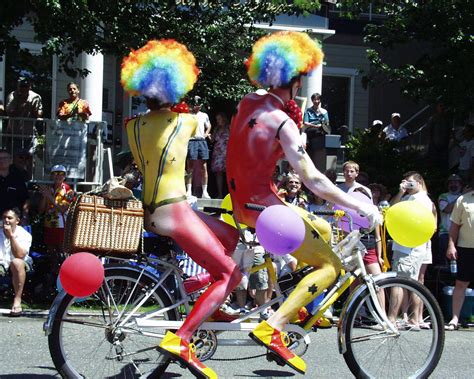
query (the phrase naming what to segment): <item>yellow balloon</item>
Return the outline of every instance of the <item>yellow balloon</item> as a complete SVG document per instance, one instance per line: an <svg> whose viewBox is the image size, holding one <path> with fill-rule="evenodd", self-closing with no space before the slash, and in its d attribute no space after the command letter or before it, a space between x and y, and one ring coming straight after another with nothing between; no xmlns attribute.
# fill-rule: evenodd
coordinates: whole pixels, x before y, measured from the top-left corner
<svg viewBox="0 0 474 379"><path fill-rule="evenodd" d="M230 194L227 194L222 201L220 207L229 211L233 210ZM232 215L228 214L222 214L222 217L223 221L235 228L237 228L234 219ZM246 224L239 224L241 228L246 228Z"/></svg>
<svg viewBox="0 0 474 379"><path fill-rule="evenodd" d="M388 208L385 214L385 222L388 231L393 240L403 246L412 248L424 244L430 240L436 228L436 221L432 212L424 206L414 201L402 201Z"/></svg>

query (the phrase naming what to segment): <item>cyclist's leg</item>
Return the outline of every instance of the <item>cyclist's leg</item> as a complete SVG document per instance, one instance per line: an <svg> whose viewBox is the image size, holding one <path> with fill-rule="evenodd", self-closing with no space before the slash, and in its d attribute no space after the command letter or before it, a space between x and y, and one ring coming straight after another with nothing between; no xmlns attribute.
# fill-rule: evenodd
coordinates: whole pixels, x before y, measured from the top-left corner
<svg viewBox="0 0 474 379"><path fill-rule="evenodd" d="M204 293L198 299L186 320L176 333L169 331L160 344L158 350L167 356L184 364L196 377L217 378L215 372L201 363L195 355L189 343L192 335L197 329L224 301L228 295L241 280L241 272L230 256L226 255L226 249L209 227L202 221L184 200L157 208L151 215L147 212L148 220L147 224L157 233L171 237L194 261L209 272L215 280ZM238 239L237 231L228 235L229 241L225 245L230 247L234 241L234 249Z"/></svg>
<svg viewBox="0 0 474 379"><path fill-rule="evenodd" d="M305 276L298 284L287 299L280 307L276 313L268 320L270 325L281 330L285 325L298 311L302 307L306 305L316 298L322 291L330 286L336 279L341 269L341 265L340 260L327 243L330 237L330 225L325 221L310 214L301 208L293 207L302 217L305 223L306 232L304 241L298 250L292 254L299 262L303 262L316 268L316 270Z"/></svg>
<svg viewBox="0 0 474 379"><path fill-rule="evenodd" d="M222 221L203 212L198 211L195 212L204 223L209 227L219 240L224 247L226 255L231 256L233 253L235 251L238 239L238 234L236 229L228 224Z"/></svg>
<svg viewBox="0 0 474 379"><path fill-rule="evenodd" d="M306 228L305 238L299 249L292 255L299 261L314 266L317 270L309 274L301 280L290 295L275 313L267 320L259 324L250 335L253 340L278 355L279 359L300 373L306 373L306 363L287 348L285 342L285 338L281 332L285 325L298 311L302 307L309 303L334 282L341 269L341 264L339 259L326 242L330 237L331 230L329 224L324 220L317 218L300 208L291 207L302 216Z"/></svg>
<svg viewBox="0 0 474 379"><path fill-rule="evenodd" d="M238 238L237 231L229 226L230 229L224 246L207 224L202 221L185 201L158 207L151 216L151 227L161 234L173 238L180 247L199 265L204 268L211 274L215 281L198 299L183 325L176 333L181 338L188 342L197 328L221 305L232 290L237 286L241 279L241 274L238 267L229 255L235 248ZM225 227L217 228L213 223L212 227L222 231ZM224 238L223 233L220 238Z"/></svg>

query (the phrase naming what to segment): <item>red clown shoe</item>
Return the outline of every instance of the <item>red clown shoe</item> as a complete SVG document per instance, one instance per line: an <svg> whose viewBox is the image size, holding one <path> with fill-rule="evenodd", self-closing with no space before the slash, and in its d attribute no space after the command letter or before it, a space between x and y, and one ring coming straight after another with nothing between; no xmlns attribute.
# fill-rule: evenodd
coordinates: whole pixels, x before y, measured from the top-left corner
<svg viewBox="0 0 474 379"><path fill-rule="evenodd" d="M279 331L271 326L265 321L262 321L249 335L256 343L267 348L270 351L277 356L278 360L280 360L301 374L305 374L306 368L306 364L303 359L296 355L286 347L288 339L285 333Z"/></svg>
<svg viewBox="0 0 474 379"><path fill-rule="evenodd" d="M188 343L172 332L168 331L162 341L157 350L172 360L178 361L191 371L197 378L206 379L217 379L218 377L214 371L203 364L199 361L194 353L195 349L194 345Z"/></svg>

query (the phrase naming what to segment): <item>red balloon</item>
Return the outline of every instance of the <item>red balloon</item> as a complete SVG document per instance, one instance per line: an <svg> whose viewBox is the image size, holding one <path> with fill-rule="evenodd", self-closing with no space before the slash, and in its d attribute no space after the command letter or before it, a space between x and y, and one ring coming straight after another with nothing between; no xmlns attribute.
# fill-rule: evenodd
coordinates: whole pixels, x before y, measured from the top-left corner
<svg viewBox="0 0 474 379"><path fill-rule="evenodd" d="M98 290L102 283L104 278L104 269L100 260L94 255L89 253L81 252L82 253L77 253L67 258L62 265L59 273L60 281L65 291L69 294L76 297L84 297L89 296Z"/></svg>

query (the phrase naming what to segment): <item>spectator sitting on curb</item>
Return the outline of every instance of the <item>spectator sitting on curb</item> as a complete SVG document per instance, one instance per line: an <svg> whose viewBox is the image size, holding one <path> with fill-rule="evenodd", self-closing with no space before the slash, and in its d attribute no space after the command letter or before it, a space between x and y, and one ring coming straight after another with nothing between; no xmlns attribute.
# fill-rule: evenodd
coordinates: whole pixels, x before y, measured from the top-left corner
<svg viewBox="0 0 474 379"><path fill-rule="evenodd" d="M2 215L3 225L3 231L0 235L0 276L5 275L8 270L11 272L14 294L13 305L9 316L16 317L21 316L22 312L21 300L26 277L27 265L31 265L31 259L28 255L32 240L32 236L24 229L19 225L20 221L20 210L17 208L5 209Z"/></svg>

